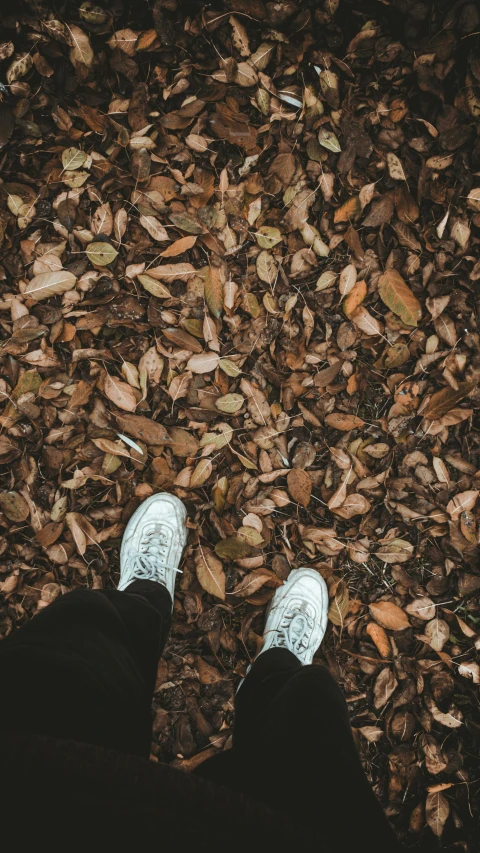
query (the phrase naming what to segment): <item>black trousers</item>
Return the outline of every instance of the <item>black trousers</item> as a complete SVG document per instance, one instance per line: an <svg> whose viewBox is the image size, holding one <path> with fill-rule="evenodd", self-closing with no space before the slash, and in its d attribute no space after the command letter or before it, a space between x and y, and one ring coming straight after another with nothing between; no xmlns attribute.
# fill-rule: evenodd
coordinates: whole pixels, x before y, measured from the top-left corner
<svg viewBox="0 0 480 853"><path fill-rule="evenodd" d="M151 738L151 702L155 684L157 667L171 624L171 597L165 588L150 581L134 581L124 593L117 590L75 591L62 597L0 643L0 727L95 744L148 758ZM205 761L195 772L204 778L243 793L309 825L329 849L340 852L367 849L372 853L387 853L401 849L375 797L362 768L352 736L346 703L333 677L319 665L303 666L288 650L272 649L257 658L236 696L233 748Z"/></svg>

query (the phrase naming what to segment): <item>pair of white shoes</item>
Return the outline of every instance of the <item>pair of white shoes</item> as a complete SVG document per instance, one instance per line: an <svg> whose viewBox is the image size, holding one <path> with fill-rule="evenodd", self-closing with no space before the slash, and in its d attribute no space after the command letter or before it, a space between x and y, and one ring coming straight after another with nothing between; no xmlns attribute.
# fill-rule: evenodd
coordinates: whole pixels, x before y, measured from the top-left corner
<svg viewBox="0 0 480 853"><path fill-rule="evenodd" d="M120 582L117 589L123 590L135 580L152 580L165 586L169 592L173 601L176 577L187 538L186 520L187 516L185 505L177 498L167 493L159 493L145 500L129 520L123 537L120 560ZM316 651L321 643L327 627L328 593L325 581L314 569L301 568L291 571L286 582L276 590L269 606L264 633L264 643L260 653L272 648L284 648L292 652L304 664L310 664Z"/></svg>

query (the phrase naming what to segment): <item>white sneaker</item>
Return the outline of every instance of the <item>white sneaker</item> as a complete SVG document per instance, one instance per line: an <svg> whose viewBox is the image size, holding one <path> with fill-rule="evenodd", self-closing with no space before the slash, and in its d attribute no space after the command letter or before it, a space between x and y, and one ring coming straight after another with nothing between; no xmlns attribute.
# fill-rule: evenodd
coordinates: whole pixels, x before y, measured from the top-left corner
<svg viewBox="0 0 480 853"><path fill-rule="evenodd" d="M151 580L163 585L168 589L173 601L176 575L180 571L179 566L187 538L186 518L187 514L184 504L175 496L167 493L160 493L152 496L143 502L134 513L127 524L122 542L120 558L120 581L117 588L122 591L135 580Z"/></svg>
<svg viewBox="0 0 480 853"><path fill-rule="evenodd" d="M284 648L290 651L304 664L311 664L315 653L322 642L327 626L327 619L329 600L327 585L319 573L312 569L301 568L291 571L284 585L276 590L269 606L264 633L264 644L259 654L273 648Z"/></svg>

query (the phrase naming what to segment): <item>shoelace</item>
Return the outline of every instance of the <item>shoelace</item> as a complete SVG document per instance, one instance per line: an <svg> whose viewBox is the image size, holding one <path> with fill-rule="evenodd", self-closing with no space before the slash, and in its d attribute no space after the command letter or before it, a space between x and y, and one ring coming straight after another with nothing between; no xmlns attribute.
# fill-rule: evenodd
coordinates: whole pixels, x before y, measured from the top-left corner
<svg viewBox="0 0 480 853"><path fill-rule="evenodd" d="M138 577L148 579L159 574L163 577L166 570L171 570L182 574L182 570L173 566L168 566L165 562L167 552L168 542L166 538L161 532L152 531L146 535L140 551L134 551L130 550L128 554L128 559L131 563L134 574Z"/></svg>
<svg viewBox="0 0 480 853"><path fill-rule="evenodd" d="M290 611L285 614L278 632L278 643L287 647L297 654L305 651L308 646L309 635L313 626L313 622L303 611Z"/></svg>

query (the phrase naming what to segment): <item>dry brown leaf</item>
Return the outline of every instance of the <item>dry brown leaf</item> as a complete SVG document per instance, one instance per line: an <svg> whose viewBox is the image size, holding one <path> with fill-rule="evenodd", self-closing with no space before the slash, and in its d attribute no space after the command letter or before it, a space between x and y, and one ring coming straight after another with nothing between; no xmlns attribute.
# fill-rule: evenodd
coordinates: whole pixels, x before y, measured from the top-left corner
<svg viewBox="0 0 480 853"><path fill-rule="evenodd" d="M0 511L10 520L14 522L23 522L29 517L29 507L23 496L13 490L8 492L0 492Z"/></svg>
<svg viewBox="0 0 480 853"><path fill-rule="evenodd" d="M129 384L107 374L105 378L104 387L104 391L107 397L117 406L127 412L134 412L137 406L137 399L133 390Z"/></svg>
<svg viewBox="0 0 480 853"><path fill-rule="evenodd" d="M402 609L392 602L382 601L372 602L369 606L370 614L377 623L384 628L396 631L405 629L410 627L410 622Z"/></svg>
<svg viewBox="0 0 480 853"><path fill-rule="evenodd" d="M304 507L307 507L310 501L312 486L312 481L307 471L295 467L294 469L290 470L287 476L287 483L288 491L294 501Z"/></svg>
<svg viewBox="0 0 480 853"><path fill-rule="evenodd" d="M469 490L458 494L448 502L446 509L454 521L458 520L462 512L470 510L473 508L477 500L479 493L477 490Z"/></svg>
<svg viewBox="0 0 480 853"><path fill-rule="evenodd" d="M374 706L377 710L381 708L386 704L398 685L398 681L392 671L387 667L380 671L380 672L376 679L374 687Z"/></svg>
<svg viewBox="0 0 480 853"><path fill-rule="evenodd" d="M225 576L222 563L209 548L199 545L195 555L196 572L198 580L205 591L221 600L225 600Z"/></svg>
<svg viewBox="0 0 480 853"><path fill-rule="evenodd" d="M192 235L188 235L177 240L160 253L161 257L175 257L187 251L194 246L197 240L197 236Z"/></svg>
<svg viewBox="0 0 480 853"><path fill-rule="evenodd" d="M446 821L450 813L450 805L445 795L441 792L432 792L427 795L425 807L425 812L426 822L436 836L440 838L443 832Z"/></svg>
<svg viewBox="0 0 480 853"><path fill-rule="evenodd" d="M217 265L210 265L205 276L205 299L211 313L216 317L220 317L223 309L224 285L224 280L223 269Z"/></svg>
<svg viewBox="0 0 480 853"><path fill-rule="evenodd" d="M359 428L364 425L364 421L360 418L356 416L340 413L333 413L326 416L325 421L330 427L343 431L348 431Z"/></svg>
<svg viewBox="0 0 480 853"><path fill-rule="evenodd" d="M393 269L389 269L378 279L378 291L380 296L389 309L400 317L405 324L412 326L417 326L422 315L420 303L399 273Z"/></svg>
<svg viewBox="0 0 480 853"><path fill-rule="evenodd" d="M346 475L328 502L328 506L330 510L332 510L342 505L344 502L347 495L347 488L349 480L348 475Z"/></svg>
<svg viewBox="0 0 480 853"><path fill-rule="evenodd" d="M408 614L416 618L424 621L428 621L434 618L436 613L436 607L433 601L427 596L420 596L408 604L405 609Z"/></svg>
<svg viewBox="0 0 480 853"><path fill-rule="evenodd" d="M335 625L343 628L349 607L349 592L346 583L341 579L334 582L330 587L329 592L330 598L328 614L329 620Z"/></svg>
<svg viewBox="0 0 480 853"><path fill-rule="evenodd" d="M459 382L457 390L450 387L445 388L435 393L430 399L426 408L423 413L425 416L434 421L440 419L445 415L473 390L474 382Z"/></svg>
<svg viewBox="0 0 480 853"><path fill-rule="evenodd" d="M247 598L251 596L267 583L277 586L281 583L275 574L267 569L261 568L253 571L245 575L234 588L231 593L237 597L242 598Z"/></svg>
<svg viewBox="0 0 480 853"><path fill-rule="evenodd" d="M342 504L332 510L336 515L340 515L342 518L349 519L357 515L362 515L368 512L371 508L371 504L365 496L357 493L353 493L345 498Z"/></svg>
<svg viewBox="0 0 480 853"><path fill-rule="evenodd" d="M425 627L425 634L429 639L431 647L436 651L441 651L448 640L450 635L450 629L447 622L445 620L437 618L432 618Z"/></svg>
<svg viewBox="0 0 480 853"><path fill-rule="evenodd" d="M366 627L366 632L379 651L380 655L384 658L389 658L392 650L388 636L383 628L375 622L369 622Z"/></svg>
<svg viewBox="0 0 480 853"><path fill-rule="evenodd" d="M256 262L257 273L260 280L271 286L275 283L277 276L277 267L274 259L271 253L263 249L258 256Z"/></svg>
<svg viewBox="0 0 480 853"><path fill-rule="evenodd" d="M82 557L88 547L97 543L97 534L93 525L89 522L87 518L80 513L76 512L70 512L64 517L72 535L78 552Z"/></svg>
<svg viewBox="0 0 480 853"><path fill-rule="evenodd" d="M256 385L245 378L241 378L240 388L247 399L248 410L254 422L262 426L267 424L271 418L269 405L264 393Z"/></svg>
<svg viewBox="0 0 480 853"><path fill-rule="evenodd" d="M190 488L198 488L206 482L212 473L213 467L212 461L209 459L201 459L192 472L190 480Z"/></svg>
<svg viewBox="0 0 480 853"><path fill-rule="evenodd" d="M92 48L90 40L86 34L77 26L72 24L67 27L69 38L69 43L71 46L70 55L70 59L72 63L77 69L83 65L87 71L92 67L94 60L94 52ZM82 71L81 79L84 79L84 74Z"/></svg>
<svg viewBox="0 0 480 853"><path fill-rule="evenodd" d="M184 281L188 281L191 277L195 275L195 268L189 263L180 263L176 264L164 264L159 266L148 268L148 275L155 279L164 280L168 283L172 283L177 280Z"/></svg>
<svg viewBox="0 0 480 853"><path fill-rule="evenodd" d="M168 388L168 392L174 402L177 400L187 396L192 378L192 372L187 371L173 378Z"/></svg>
<svg viewBox="0 0 480 853"><path fill-rule="evenodd" d="M370 336L381 335L382 333L382 327L380 324L370 313L364 306L358 306L352 313L349 318L361 331Z"/></svg>
<svg viewBox="0 0 480 853"><path fill-rule="evenodd" d="M444 726L451 729L458 728L462 725L463 718L461 712L452 705L450 707L447 712L443 712L439 709L434 701L430 696L426 695L425 698L425 703L434 720Z"/></svg>
<svg viewBox="0 0 480 853"><path fill-rule="evenodd" d="M203 374L211 372L219 365L219 354L212 352L205 352L193 355L189 360L187 364L187 369L193 373L199 374Z"/></svg>
<svg viewBox="0 0 480 853"><path fill-rule="evenodd" d="M142 226L155 241L162 242L169 239L167 231L155 217L150 215L141 215L139 221ZM162 257L166 254L162 252Z"/></svg>
<svg viewBox="0 0 480 853"><path fill-rule="evenodd" d="M343 304L344 313L349 319L354 311L361 305L367 294L367 286L365 281L357 281L349 292Z"/></svg>
<svg viewBox="0 0 480 853"><path fill-rule="evenodd" d="M146 444L155 446L170 443L174 440L174 430L179 428L172 428L171 433L171 438L164 427L159 423L149 418L139 415L133 415L124 414L115 416L119 428L129 436L135 439L142 441ZM184 430L179 430L182 434L182 445L184 445L184 436L188 437L188 433ZM194 444L193 455L196 451L198 444ZM189 452L185 455L191 455L189 447Z"/></svg>
<svg viewBox="0 0 480 853"><path fill-rule="evenodd" d="M74 288L77 280L76 276L72 273L65 270L59 270L55 272L48 272L42 273L33 278L28 284L25 290L25 294L36 301L44 300L51 297L60 295Z"/></svg>

